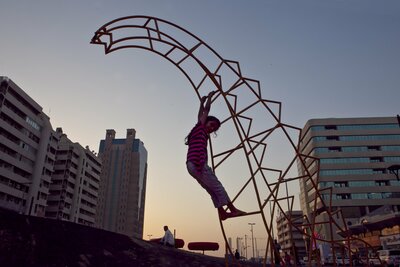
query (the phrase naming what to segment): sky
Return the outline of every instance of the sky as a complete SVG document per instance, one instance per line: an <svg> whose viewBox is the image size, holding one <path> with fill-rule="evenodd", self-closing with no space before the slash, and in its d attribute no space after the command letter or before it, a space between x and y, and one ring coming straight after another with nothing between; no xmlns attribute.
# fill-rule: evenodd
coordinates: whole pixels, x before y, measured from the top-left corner
<svg viewBox="0 0 400 267"><path fill-rule="evenodd" d="M216 211L208 195L187 172L185 165L186 149L184 139L196 121L199 102L197 96L185 76L172 64L158 55L137 49L125 49L105 55L102 47L89 43L95 31L108 22L117 18L135 15L153 16L177 24L201 39L225 59L238 61L244 76L260 81L263 98L282 102L282 122L301 128L311 118L367 117L394 116L399 113L400 86L400 2L387 0L301 0L297 1L273 0L201 0L129 0L104 1L52 0L0 0L0 75L9 77L43 107L43 111L48 115L54 128L61 126L70 139L97 152L100 140L105 138L106 129L116 129L116 138L125 138L127 128L136 129L136 137L143 141L148 153L148 167L144 239L163 236L163 224L176 231L176 236L186 242L205 241L220 242L220 251L207 253L219 256L224 254L223 238ZM251 235L249 223L254 223L253 232L260 255L265 247L265 227L258 216L250 216L224 221L226 235L234 239ZM229 195L233 196L244 182L239 177L247 166L238 158L217 173ZM292 157L278 140L269 144L275 152L265 160L278 165ZM222 128L212 142L222 146L236 135L234 131ZM252 208L254 204L251 199L238 202L238 207L243 209ZM297 196L298 185L294 184L289 187L290 194ZM217 116L220 110L217 105L210 112Z"/></svg>

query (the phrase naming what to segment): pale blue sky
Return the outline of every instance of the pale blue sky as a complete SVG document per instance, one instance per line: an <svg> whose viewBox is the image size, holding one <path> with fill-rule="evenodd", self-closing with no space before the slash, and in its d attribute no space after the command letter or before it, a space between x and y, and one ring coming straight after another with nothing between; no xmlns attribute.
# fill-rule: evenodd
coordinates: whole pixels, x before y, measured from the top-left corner
<svg viewBox="0 0 400 267"><path fill-rule="evenodd" d="M399 113L400 88L400 1L357 0L330 1L208 0L197 1L179 0L81 1L76 0L62 1L38 0L34 1L0 0L0 75L8 76L42 106L45 113L50 115L53 128L61 126L69 138L97 151L100 139L104 138L106 129L112 128L117 131L117 138L125 138L126 128L134 128L148 150L149 162L144 239L148 235L159 236L163 233L162 226L167 223L185 241L217 241L223 244L216 212L207 194L186 172L184 138L195 122L198 101L188 81L171 63L160 57L142 50L122 50L105 56L102 47L89 44L91 37L100 26L116 18L133 15L146 15L161 18L181 26L203 40L225 59L239 61L244 76L261 81L263 98L283 102L282 118L284 122L301 128L310 118L343 117L393 116ZM256 222L254 233L262 243L263 228L256 216L226 222L227 235L232 237L250 235L248 222ZM221 172L221 180L231 196L240 183L235 177L240 168L240 164ZM222 130L214 142L222 143L236 133ZM278 161L286 157L282 148L274 158ZM220 249L216 255L222 255L224 251ZM243 201L242 207L248 207Z"/></svg>

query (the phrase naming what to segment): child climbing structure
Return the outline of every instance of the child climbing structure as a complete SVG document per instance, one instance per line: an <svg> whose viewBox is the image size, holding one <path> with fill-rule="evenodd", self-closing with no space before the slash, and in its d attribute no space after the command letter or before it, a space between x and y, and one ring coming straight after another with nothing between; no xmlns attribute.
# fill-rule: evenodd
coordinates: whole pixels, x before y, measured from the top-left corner
<svg viewBox="0 0 400 267"><path fill-rule="evenodd" d="M321 259L316 254L319 244L324 244L334 248L339 247L348 255L352 255L350 248L352 237L344 235L341 239L337 237L336 232L346 233L347 227L340 210L332 211L330 207L331 194L329 188L324 188L324 198L318 186L319 159L300 153L302 133L300 128L284 123L281 118L282 106L280 102L263 98L260 82L243 76L238 62L224 59L202 40L179 26L158 18L146 16L129 16L116 19L105 24L96 31L90 43L103 46L106 54L123 49L133 48L142 49L155 53L168 60L185 75L199 100L214 90L212 99L213 107L218 106L218 117L223 128L229 129L235 137L229 142L214 145L209 141L211 166L215 173L224 168L233 168L232 163L234 159L241 158L241 171L236 179L240 180L241 184L231 199L232 204L244 198L251 198L254 204L244 216L259 216L264 225L267 239L264 258L264 267L268 256L272 257L271 262L273 267L277 256L273 230L274 219L278 213L287 220L292 229L292 233L297 232L302 234L307 243L309 259L313 258L317 262ZM291 216L295 198L287 189L294 185L302 190L313 190L314 198L305 200L307 207L300 222ZM272 149L276 143L285 144L284 149L290 150L293 156L274 165L276 150ZM221 230L225 239L227 254L234 255L228 244L227 235L224 225L225 221L220 220ZM322 226L329 227L330 236L318 235L318 229ZM231 257L236 265L240 266L240 262ZM324 220L316 219L322 213ZM293 242L292 235L289 240Z"/></svg>

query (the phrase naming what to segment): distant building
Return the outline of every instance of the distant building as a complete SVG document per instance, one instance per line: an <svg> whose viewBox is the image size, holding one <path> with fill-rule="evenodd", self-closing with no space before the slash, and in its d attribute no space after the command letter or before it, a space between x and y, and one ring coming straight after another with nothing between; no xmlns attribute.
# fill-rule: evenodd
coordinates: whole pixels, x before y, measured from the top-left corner
<svg viewBox="0 0 400 267"><path fill-rule="evenodd" d="M101 164L100 160L88 147L84 148L78 143L73 142L63 133L61 128L57 128L57 132L60 136L60 140L58 144L55 164L50 187L50 193L47 204L46 213L46 217L69 221L90 226L94 226L100 180Z"/></svg>
<svg viewBox="0 0 400 267"><path fill-rule="evenodd" d="M115 139L115 130L107 130L105 140L100 140L99 155L102 161L102 167L99 197L99 202L96 217L96 226L103 229L139 238L143 238L143 231L145 200L147 173L147 152L142 141L134 137L136 133L134 129L128 129L126 139Z"/></svg>
<svg viewBox="0 0 400 267"><path fill-rule="evenodd" d="M280 213L276 220L277 226L278 244L280 245L283 255L286 251L293 259L301 260L306 254L306 245L304 241L302 230L302 225L304 224L302 211L293 210L292 212L287 211L284 213Z"/></svg>
<svg viewBox="0 0 400 267"><path fill-rule="evenodd" d="M319 159L319 164L311 158L306 159L308 168L319 188L323 200L327 206L332 198L331 206L333 212L340 210L334 217L337 223L343 227L350 227L361 224L362 219L371 215L376 219L380 210L385 210L385 213L399 214L400 208L400 183L393 174L388 171L388 167L400 164L400 129L398 120L394 117L375 117L371 118L341 118L315 119L309 120L303 128L300 146L303 154ZM314 205L315 193L310 180L300 180L300 199L302 211L310 217L316 211L316 222L322 222L329 221L326 211L322 209L321 200L317 199L315 210ZM328 224L321 224L316 227L316 235L323 239L335 240L339 237L336 229L329 231ZM300 175L306 173L304 166L299 165ZM319 181L315 175L319 173Z"/></svg>
<svg viewBox="0 0 400 267"><path fill-rule="evenodd" d="M16 211L24 214L43 217L45 214L45 210L57 147L58 139L57 135L52 128L49 118L42 110L42 107L30 97L17 85L13 81L6 77L0 75L0 206L4 208Z"/></svg>

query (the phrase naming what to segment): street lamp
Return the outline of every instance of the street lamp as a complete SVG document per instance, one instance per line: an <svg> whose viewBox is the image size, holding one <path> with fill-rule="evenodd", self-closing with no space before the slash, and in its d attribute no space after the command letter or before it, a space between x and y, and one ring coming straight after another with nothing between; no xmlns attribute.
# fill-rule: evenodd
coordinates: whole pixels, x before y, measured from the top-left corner
<svg viewBox="0 0 400 267"><path fill-rule="evenodd" d="M253 226L256 224L254 223L247 223L251 226L252 240L252 245L253 259L255 259L254 243Z"/></svg>

